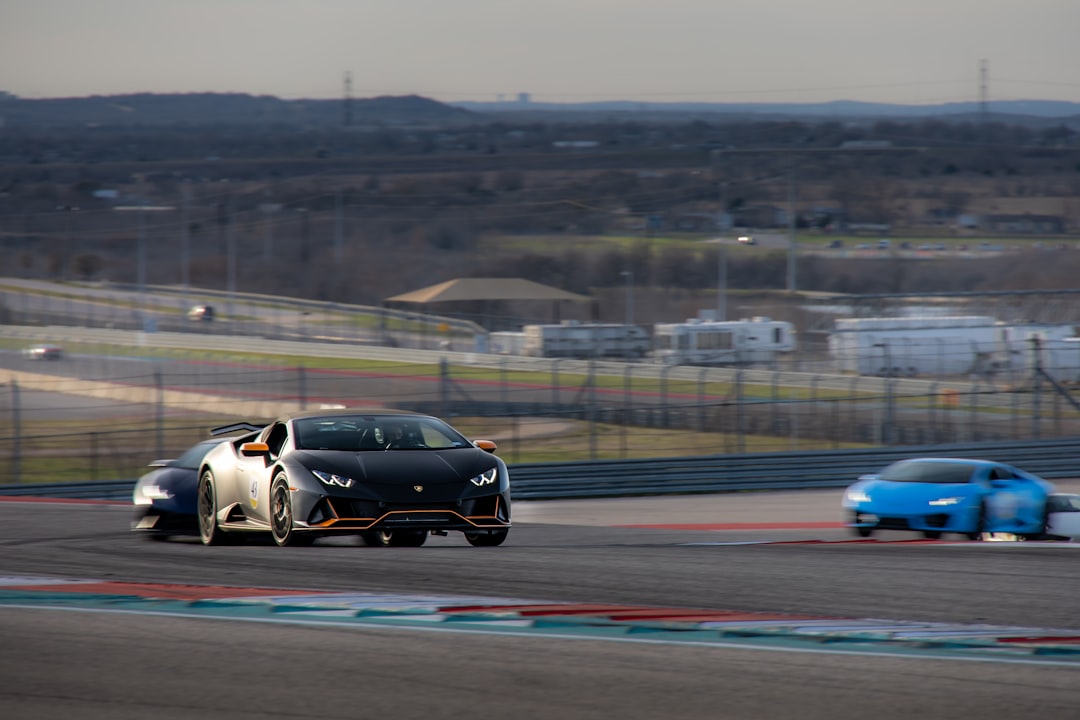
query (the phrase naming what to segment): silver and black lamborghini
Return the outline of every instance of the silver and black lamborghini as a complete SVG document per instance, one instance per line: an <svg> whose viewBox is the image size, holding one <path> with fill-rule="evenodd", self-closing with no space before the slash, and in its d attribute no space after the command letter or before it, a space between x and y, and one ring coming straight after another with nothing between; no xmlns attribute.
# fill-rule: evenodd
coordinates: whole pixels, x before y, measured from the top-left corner
<svg viewBox="0 0 1080 720"><path fill-rule="evenodd" d="M308 543L320 536L354 533L369 545L420 546L430 534L442 535L459 530L473 546L497 546L504 542L511 524L509 475L505 463L494 454L495 442L471 441L442 420L422 414L391 410L332 409L285 415L255 433L221 443L208 452L199 466L197 493L197 514L200 538L206 545L222 544L245 533L270 533L275 543L282 546Z"/></svg>

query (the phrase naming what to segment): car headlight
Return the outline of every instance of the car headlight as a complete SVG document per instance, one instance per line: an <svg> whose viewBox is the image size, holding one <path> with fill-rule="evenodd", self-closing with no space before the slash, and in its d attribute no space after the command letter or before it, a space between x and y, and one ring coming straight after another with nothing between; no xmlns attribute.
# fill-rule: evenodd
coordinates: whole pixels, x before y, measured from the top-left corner
<svg viewBox="0 0 1080 720"><path fill-rule="evenodd" d="M494 467L489 470L469 479L476 486L481 487L495 483L498 476L498 467Z"/></svg>
<svg viewBox="0 0 1080 720"><path fill-rule="evenodd" d="M965 497L956 496L951 497L947 497L929 501L929 506L949 506L958 504L964 501Z"/></svg>
<svg viewBox="0 0 1080 720"><path fill-rule="evenodd" d="M350 488L354 484L354 480L350 478L334 474L316 470L312 470L313 475L325 485L330 486L335 486L343 488Z"/></svg>
<svg viewBox="0 0 1080 720"><path fill-rule="evenodd" d="M134 504L139 505L149 505L156 500L168 500L173 498L174 494L170 491L162 488L155 484L150 484L140 487L134 499Z"/></svg>
<svg viewBox="0 0 1080 720"><path fill-rule="evenodd" d="M870 498L868 494L861 490L851 490L846 493L845 498L846 502L850 504L857 504L870 502Z"/></svg>

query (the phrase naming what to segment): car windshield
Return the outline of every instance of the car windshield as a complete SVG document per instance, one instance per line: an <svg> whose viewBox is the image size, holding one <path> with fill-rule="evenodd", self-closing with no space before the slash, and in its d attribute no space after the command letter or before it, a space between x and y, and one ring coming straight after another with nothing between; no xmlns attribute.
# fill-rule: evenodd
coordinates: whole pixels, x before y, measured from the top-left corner
<svg viewBox="0 0 1080 720"><path fill-rule="evenodd" d="M970 482L976 466L968 463L930 461L903 461L891 465L881 472L880 477L884 480L896 482L908 482L946 484L960 484Z"/></svg>
<svg viewBox="0 0 1080 720"><path fill-rule="evenodd" d="M296 445L298 449L351 451L441 449L468 447L472 444L463 436L444 422L432 417L400 415L365 415L361 416L328 416L298 419L294 424L296 431Z"/></svg>

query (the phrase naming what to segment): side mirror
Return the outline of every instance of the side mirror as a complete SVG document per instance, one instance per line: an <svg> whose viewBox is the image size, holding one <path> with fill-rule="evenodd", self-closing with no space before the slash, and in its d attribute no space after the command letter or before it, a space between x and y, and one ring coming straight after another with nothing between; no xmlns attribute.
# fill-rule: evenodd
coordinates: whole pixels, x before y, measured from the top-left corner
<svg viewBox="0 0 1080 720"><path fill-rule="evenodd" d="M266 443L256 442L248 442L242 444L240 447L240 454L246 457L254 457L262 455L268 455L270 451L269 447Z"/></svg>
<svg viewBox="0 0 1080 720"><path fill-rule="evenodd" d="M495 442L488 440L478 440L474 442L475 446L489 453L493 453L497 450L497 446Z"/></svg>

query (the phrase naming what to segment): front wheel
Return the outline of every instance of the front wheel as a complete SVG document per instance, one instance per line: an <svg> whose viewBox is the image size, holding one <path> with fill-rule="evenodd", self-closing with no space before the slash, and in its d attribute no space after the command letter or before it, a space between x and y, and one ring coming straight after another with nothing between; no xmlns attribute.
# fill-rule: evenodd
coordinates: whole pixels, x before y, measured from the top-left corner
<svg viewBox="0 0 1080 720"><path fill-rule="evenodd" d="M271 515L270 520L272 536L276 545L281 546L301 545L303 537L294 530L293 515L291 503L291 494L287 477L283 470L275 476L271 485L270 500Z"/></svg>
<svg viewBox="0 0 1080 720"><path fill-rule="evenodd" d="M398 531L387 532L386 544L393 547L419 547L423 545L427 539L428 533L422 530L418 531L412 531L396 530Z"/></svg>
<svg viewBox="0 0 1080 720"><path fill-rule="evenodd" d="M508 535L508 529L501 529L483 532L464 532L467 542L474 547L493 547L501 545L506 539Z"/></svg>
<svg viewBox="0 0 1080 720"><path fill-rule="evenodd" d="M976 517L976 523L973 531L965 534L967 538L972 541L981 541L982 539L986 524L986 508L985 503L980 502Z"/></svg>
<svg viewBox="0 0 1080 720"><path fill-rule="evenodd" d="M390 530L365 531L360 536L364 545L376 547L420 547L425 543L428 534L426 531Z"/></svg>
<svg viewBox="0 0 1080 720"><path fill-rule="evenodd" d="M360 534L360 538L363 545L371 547L383 547L388 544L389 534L377 531L367 531Z"/></svg>
<svg viewBox="0 0 1080 720"><path fill-rule="evenodd" d="M200 477L197 490L197 513L200 537L203 544L208 546L224 544L225 540L224 533L218 525L216 514L217 510L216 491L212 472L208 468Z"/></svg>
<svg viewBox="0 0 1080 720"><path fill-rule="evenodd" d="M851 520L853 524L852 529L855 535L861 538L868 538L874 533L874 526L854 525L860 522L860 518L858 513L852 513Z"/></svg>

